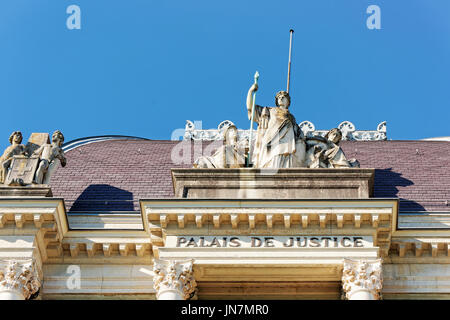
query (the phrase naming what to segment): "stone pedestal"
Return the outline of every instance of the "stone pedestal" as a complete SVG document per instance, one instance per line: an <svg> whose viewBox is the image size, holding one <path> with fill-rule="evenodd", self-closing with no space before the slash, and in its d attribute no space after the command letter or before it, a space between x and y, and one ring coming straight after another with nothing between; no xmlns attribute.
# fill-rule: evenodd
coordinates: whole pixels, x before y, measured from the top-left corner
<svg viewBox="0 0 450 320"><path fill-rule="evenodd" d="M356 261L345 259L342 279L343 285L343 290L345 293L345 298L349 300L377 300L381 299L382 279L382 275L381 260L371 261Z"/></svg>
<svg viewBox="0 0 450 320"><path fill-rule="evenodd" d="M153 271L154 271L154 287L157 292L156 296L158 300L186 300L190 299L195 295L197 286L196 282L193 276L193 260L176 261L174 260L161 260L155 259Z"/></svg>
<svg viewBox="0 0 450 320"><path fill-rule="evenodd" d="M26 198L33 197L53 197L51 189L49 185L42 185L20 186L10 186L0 185L0 197L21 197Z"/></svg>
<svg viewBox="0 0 450 320"><path fill-rule="evenodd" d="M254 169L250 168L232 169L196 169L172 169L172 175L175 197L192 198L227 198L231 199L254 198L252 199L263 198L281 199L285 198L298 199L367 199L373 195L374 169L347 168L339 169L327 169L323 168L317 169L302 168L280 169Z"/></svg>

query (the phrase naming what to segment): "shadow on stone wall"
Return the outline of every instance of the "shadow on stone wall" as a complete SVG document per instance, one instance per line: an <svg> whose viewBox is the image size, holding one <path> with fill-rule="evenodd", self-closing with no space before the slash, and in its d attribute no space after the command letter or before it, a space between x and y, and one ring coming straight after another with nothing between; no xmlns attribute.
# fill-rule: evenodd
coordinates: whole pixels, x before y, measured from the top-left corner
<svg viewBox="0 0 450 320"><path fill-rule="evenodd" d="M133 195L131 192L105 184L93 184L86 188L74 202L68 212L81 211L134 211L133 200Z"/></svg>

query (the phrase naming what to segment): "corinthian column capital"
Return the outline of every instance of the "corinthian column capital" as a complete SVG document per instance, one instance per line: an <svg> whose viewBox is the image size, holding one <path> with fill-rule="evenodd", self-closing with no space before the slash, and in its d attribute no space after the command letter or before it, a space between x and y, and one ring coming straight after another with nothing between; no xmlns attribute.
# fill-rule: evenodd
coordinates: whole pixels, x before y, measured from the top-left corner
<svg viewBox="0 0 450 320"><path fill-rule="evenodd" d="M370 261L361 260L357 261L345 259L344 264L342 280L342 286L346 299L351 300L377 300L381 299L382 279L382 263L381 259Z"/></svg>
<svg viewBox="0 0 450 320"><path fill-rule="evenodd" d="M13 261L0 261L0 300L27 300L34 294L39 291L41 285L34 261L30 260L24 261Z"/></svg>
<svg viewBox="0 0 450 320"><path fill-rule="evenodd" d="M155 259L153 268L154 274L154 287L157 292L156 296L158 300L187 300L191 298L196 294L197 284L194 278L193 271L193 260L185 260L181 261L171 260L168 261Z"/></svg>

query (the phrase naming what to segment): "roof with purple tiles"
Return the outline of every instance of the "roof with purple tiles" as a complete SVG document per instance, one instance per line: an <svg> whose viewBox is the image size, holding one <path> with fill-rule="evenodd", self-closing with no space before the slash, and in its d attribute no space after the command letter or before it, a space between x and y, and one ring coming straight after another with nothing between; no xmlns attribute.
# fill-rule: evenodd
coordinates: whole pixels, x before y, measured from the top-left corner
<svg viewBox="0 0 450 320"><path fill-rule="evenodd" d="M174 164L171 159L172 150L180 141L152 140L122 137L115 139L98 139L86 144L81 144L65 152L68 162L66 168L61 168L59 164L52 177L50 183L54 197L64 198L68 212L111 211L139 211L139 199L174 197L170 168L192 167L192 164ZM348 158L358 158L362 168L375 168L374 197L383 198L400 198L400 212L419 212L423 211L450 212L450 141L389 141L342 141L341 145Z"/></svg>

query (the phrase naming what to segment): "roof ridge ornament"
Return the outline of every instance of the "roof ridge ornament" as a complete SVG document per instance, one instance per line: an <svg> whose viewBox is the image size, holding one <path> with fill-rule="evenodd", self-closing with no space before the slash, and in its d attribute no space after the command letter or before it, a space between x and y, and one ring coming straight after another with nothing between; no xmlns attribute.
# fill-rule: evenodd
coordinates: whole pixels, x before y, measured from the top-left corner
<svg viewBox="0 0 450 320"><path fill-rule="evenodd" d="M342 121L337 127L342 131L343 135L342 140L357 141L382 141L387 140L387 125L386 121L380 122L375 130L357 130L355 125L349 121ZM228 127L235 124L229 120L224 120L218 125L217 129L208 129L196 128L194 121L186 120L185 132L183 140L210 141L223 140L223 132ZM314 124L310 121L306 120L298 124L305 137L310 137L319 135L324 137L329 130L317 130ZM246 138L249 139L250 134L250 130L242 129L238 129L239 140ZM256 130L253 130L253 136L255 136Z"/></svg>

